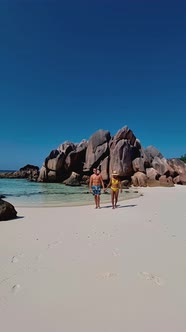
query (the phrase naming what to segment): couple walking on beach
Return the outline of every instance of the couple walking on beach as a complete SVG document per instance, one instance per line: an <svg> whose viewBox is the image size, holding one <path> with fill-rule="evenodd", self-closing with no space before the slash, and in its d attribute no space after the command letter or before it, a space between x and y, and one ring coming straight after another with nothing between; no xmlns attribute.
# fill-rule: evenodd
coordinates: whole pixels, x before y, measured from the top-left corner
<svg viewBox="0 0 186 332"><path fill-rule="evenodd" d="M118 177L118 175L116 171L113 171L112 175L108 184L106 188L105 188L103 180L99 170L95 168L93 169L93 173L90 178L89 187L90 192L93 193L95 201L96 209L99 208L100 208L100 204L101 186L102 186L104 193L110 186L111 192L111 199L112 207L114 210L117 206L119 191L122 192L121 182Z"/></svg>

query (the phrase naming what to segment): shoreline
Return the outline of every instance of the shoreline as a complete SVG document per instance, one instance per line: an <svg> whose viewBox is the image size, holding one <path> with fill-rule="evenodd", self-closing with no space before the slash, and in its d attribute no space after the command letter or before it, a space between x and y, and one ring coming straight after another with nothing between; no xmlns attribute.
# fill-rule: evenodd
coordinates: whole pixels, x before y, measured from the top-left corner
<svg viewBox="0 0 186 332"><path fill-rule="evenodd" d="M52 207L50 208L63 207L84 206L90 205L91 206L95 204L93 195L90 193L84 193L79 196L79 201L57 201L59 202L53 201L41 202L42 203L31 202L29 203L24 201L24 199L23 198L22 202L18 202L16 197L12 199L11 200L12 196L7 196L3 199L6 201L10 202L16 208L47 208ZM119 200L123 201L140 197L142 188L138 188L138 189L134 188L130 188L128 189L123 189L123 193L121 194L120 192L119 196ZM107 194L103 193L101 195L101 204L108 204L111 200L110 192L105 193ZM87 199L87 194L89 197L89 199ZM43 196L44 198L44 193ZM81 201L80 199L81 196Z"/></svg>
<svg viewBox="0 0 186 332"><path fill-rule="evenodd" d="M186 290L185 286L186 274L185 256L186 252L186 186L176 186L171 188L160 187L150 188L140 188L144 195L137 198L117 202L120 206L113 210L110 203L102 204L102 209L95 209L92 205L54 208L19 208L18 219L0 222L0 241L1 245L0 266L0 301L1 325L4 331L9 332L13 331L26 332L40 331L71 332L124 332L165 332L185 332L186 320Z"/></svg>

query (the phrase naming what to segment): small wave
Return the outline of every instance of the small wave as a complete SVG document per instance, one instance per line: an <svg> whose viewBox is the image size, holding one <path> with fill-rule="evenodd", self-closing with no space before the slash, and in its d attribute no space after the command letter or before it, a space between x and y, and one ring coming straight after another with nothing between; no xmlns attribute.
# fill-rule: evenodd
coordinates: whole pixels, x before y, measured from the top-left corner
<svg viewBox="0 0 186 332"><path fill-rule="evenodd" d="M7 197L28 197L40 195L43 196L52 196L54 195L67 196L82 195L89 194L89 192L70 192L72 193L64 192L33 192L31 193L23 193L17 194L19 193L15 194L6 194Z"/></svg>

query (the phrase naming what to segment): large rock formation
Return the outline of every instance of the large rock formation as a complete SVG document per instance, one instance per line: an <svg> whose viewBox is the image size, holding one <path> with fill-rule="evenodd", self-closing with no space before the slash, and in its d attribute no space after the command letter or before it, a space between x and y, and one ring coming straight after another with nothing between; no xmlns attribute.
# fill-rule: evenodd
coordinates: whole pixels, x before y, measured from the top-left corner
<svg viewBox="0 0 186 332"><path fill-rule="evenodd" d="M66 166L69 172L75 172L81 174L83 169L84 163L87 147L88 144L86 140L84 140L77 144L75 146L75 150L71 151L67 156L65 162L66 162Z"/></svg>
<svg viewBox="0 0 186 332"><path fill-rule="evenodd" d="M75 172L81 174L82 174L83 167L84 163L87 146L87 141L83 140L81 143L77 144L67 141L60 145L56 150L52 150L46 158L40 171L40 174L38 180L40 182L56 182L63 181L70 176L71 172Z"/></svg>
<svg viewBox="0 0 186 332"><path fill-rule="evenodd" d="M173 181L175 184L179 184L186 185L186 174L181 174L177 176L173 179Z"/></svg>
<svg viewBox="0 0 186 332"><path fill-rule="evenodd" d="M131 176L134 172L132 165L132 147L133 147L136 140L136 138L131 130L126 126L124 128L120 129L112 139L111 138L110 145L110 165L109 169L110 173L111 174L113 170L116 170L119 175L122 176Z"/></svg>
<svg viewBox="0 0 186 332"><path fill-rule="evenodd" d="M141 172L145 172L144 159L142 158L136 158L132 161L132 165L134 172L140 171Z"/></svg>
<svg viewBox="0 0 186 332"><path fill-rule="evenodd" d="M146 168L146 174L148 179L151 180L158 180L160 177L160 173L159 175L158 171L151 167L152 168Z"/></svg>
<svg viewBox="0 0 186 332"><path fill-rule="evenodd" d="M172 175L174 174L174 170L172 168L168 163L166 159L162 157L163 158L160 158L157 156L156 155L152 161L152 167L159 173L157 174L164 175L168 175L166 176Z"/></svg>
<svg viewBox="0 0 186 332"><path fill-rule="evenodd" d="M101 129L93 134L88 141L84 140L78 144L67 141L59 145L57 149L52 151L46 158L40 171L39 181L58 182L64 182L69 185L87 183L89 177L95 167L100 169L104 181L108 181L113 170L117 171L122 181L126 180L134 185L145 186L149 183L157 185L158 182L161 185L171 185L174 183L185 184L186 170L186 165L180 159L172 159L168 160L161 154L159 150L152 146L150 146L144 149L139 140L135 136L131 129L126 126L121 128L112 138L109 131ZM76 176L73 174L79 174Z"/></svg>
<svg viewBox="0 0 186 332"><path fill-rule="evenodd" d="M173 159L168 159L167 161L171 168L173 169L174 173L175 176L179 175L184 174L186 173L186 164L181 160L177 158L171 158Z"/></svg>
<svg viewBox="0 0 186 332"><path fill-rule="evenodd" d="M34 170L39 171L39 167L34 165L28 164L23 167L21 168L20 169L19 171L21 172L24 171L28 172L32 170L34 171L36 171Z"/></svg>
<svg viewBox="0 0 186 332"><path fill-rule="evenodd" d="M26 178L32 181L37 181L39 174L39 167L37 166L31 165L29 164L21 168L17 171L13 172L10 172L0 173L0 178L1 178L22 179L20 178L24 179Z"/></svg>
<svg viewBox="0 0 186 332"><path fill-rule="evenodd" d="M173 180L171 176L167 177L166 175L162 175L159 179L159 182L161 185L164 184L172 185L173 187Z"/></svg>
<svg viewBox="0 0 186 332"><path fill-rule="evenodd" d="M144 174L144 173L137 171L139 172L137 172L131 177L132 181L132 184L136 187L146 187L147 185L147 179L148 181L147 175Z"/></svg>
<svg viewBox="0 0 186 332"><path fill-rule="evenodd" d="M90 175L95 167L100 169L104 181L108 182L112 171L116 170L122 181L126 181L135 185L143 186L157 184L165 185L170 184L186 184L186 164L179 159L166 159L159 150L152 146L148 146L145 150L140 141L129 128L126 126L118 130L112 138L109 131L101 129L97 131L90 137L88 141L82 140L79 144L68 141L66 141L50 152L48 156L46 157L40 170L37 166L28 164L16 172L0 173L0 178L26 178L31 181L48 182L58 182L65 183L69 185L79 185L87 183Z"/></svg>
<svg viewBox="0 0 186 332"><path fill-rule="evenodd" d="M164 157L163 156L156 148L152 146L148 146L145 150L145 154L150 162L151 164L152 162L155 157L159 157L160 159Z"/></svg>
<svg viewBox="0 0 186 332"><path fill-rule="evenodd" d="M71 186L80 186L80 185L79 176L80 178L79 174L78 174L74 172L72 172L70 177L63 182L65 184Z"/></svg>
<svg viewBox="0 0 186 332"><path fill-rule="evenodd" d="M98 167L103 163L104 159L108 157L109 153L109 142L111 137L109 131L105 131L100 129L95 133L91 136L88 142L87 151L86 149L85 163L83 169L84 173L91 173L93 168Z"/></svg>
<svg viewBox="0 0 186 332"><path fill-rule="evenodd" d="M100 166L101 170L101 174L103 179L103 181L108 181L109 179L109 168L110 156L108 155L102 162Z"/></svg>

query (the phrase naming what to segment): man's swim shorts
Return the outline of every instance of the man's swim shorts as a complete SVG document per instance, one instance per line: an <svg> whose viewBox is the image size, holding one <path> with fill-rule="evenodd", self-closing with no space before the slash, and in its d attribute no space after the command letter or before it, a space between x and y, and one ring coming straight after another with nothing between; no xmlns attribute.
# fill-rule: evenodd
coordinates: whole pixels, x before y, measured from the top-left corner
<svg viewBox="0 0 186 332"><path fill-rule="evenodd" d="M92 186L92 189L93 195L100 195L101 193L101 187L99 186Z"/></svg>

